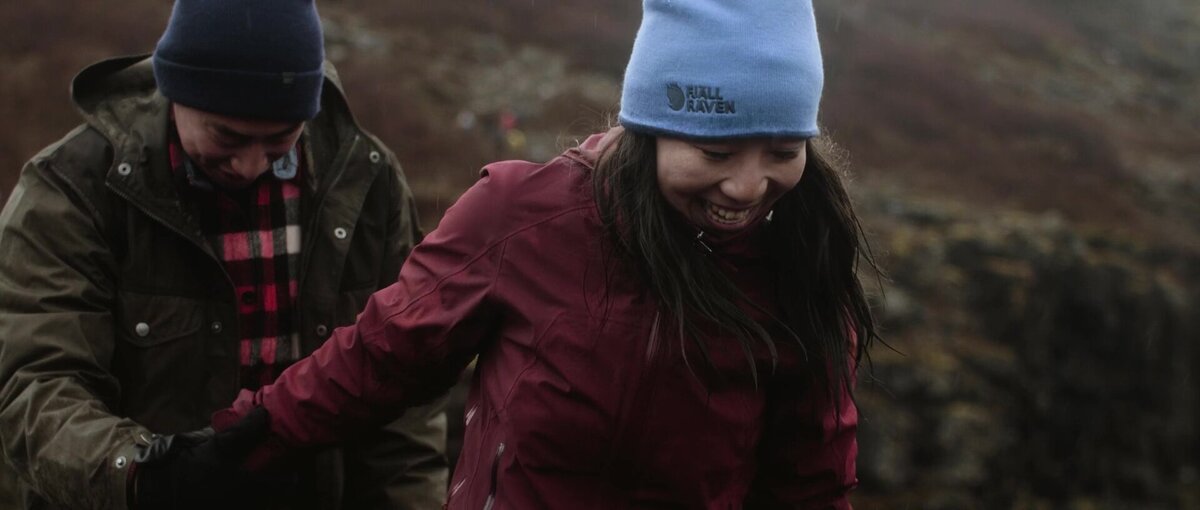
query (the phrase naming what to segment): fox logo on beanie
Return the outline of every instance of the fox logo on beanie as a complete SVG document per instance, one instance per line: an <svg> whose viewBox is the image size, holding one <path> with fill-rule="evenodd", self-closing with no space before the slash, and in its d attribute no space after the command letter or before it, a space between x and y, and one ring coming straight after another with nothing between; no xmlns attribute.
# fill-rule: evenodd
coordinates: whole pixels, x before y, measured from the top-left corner
<svg viewBox="0 0 1200 510"><path fill-rule="evenodd" d="M201 110L236 117L283 121L302 121L314 118L319 111L323 80L324 47L319 17L313 0L177 0L167 27L153 55L154 72L160 92L171 101Z"/></svg>
<svg viewBox="0 0 1200 510"><path fill-rule="evenodd" d="M807 138L818 135L817 116L823 84L823 65L811 0L644 0L643 18L625 74L619 122L628 129L653 134L694 138L737 138L767 136Z"/></svg>

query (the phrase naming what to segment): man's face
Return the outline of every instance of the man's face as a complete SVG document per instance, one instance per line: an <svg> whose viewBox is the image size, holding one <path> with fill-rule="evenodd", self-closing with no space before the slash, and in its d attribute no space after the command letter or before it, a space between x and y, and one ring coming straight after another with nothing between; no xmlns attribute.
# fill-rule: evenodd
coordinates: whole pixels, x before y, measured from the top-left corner
<svg viewBox="0 0 1200 510"><path fill-rule="evenodd" d="M183 150L215 185L228 189L240 189L246 187L271 168L271 162L284 156L295 146L303 127L303 122L284 122L235 118L199 110L178 104L173 104L175 123Z"/></svg>

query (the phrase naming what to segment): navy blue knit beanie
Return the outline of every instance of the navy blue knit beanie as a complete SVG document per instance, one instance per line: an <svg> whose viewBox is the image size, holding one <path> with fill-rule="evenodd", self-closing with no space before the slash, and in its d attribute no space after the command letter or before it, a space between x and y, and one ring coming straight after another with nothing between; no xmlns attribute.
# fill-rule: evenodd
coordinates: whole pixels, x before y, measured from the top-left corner
<svg viewBox="0 0 1200 510"><path fill-rule="evenodd" d="M823 66L812 0L644 0L643 18L624 78L619 121L626 128L647 133L696 138L726 138L774 136L807 138L818 135L817 117L823 86Z"/></svg>
<svg viewBox="0 0 1200 510"><path fill-rule="evenodd" d="M285 121L311 120L319 112L323 75L324 47L319 17L313 0L177 0L167 27L153 55L153 67L159 90L171 101L201 110L235 117Z"/></svg>

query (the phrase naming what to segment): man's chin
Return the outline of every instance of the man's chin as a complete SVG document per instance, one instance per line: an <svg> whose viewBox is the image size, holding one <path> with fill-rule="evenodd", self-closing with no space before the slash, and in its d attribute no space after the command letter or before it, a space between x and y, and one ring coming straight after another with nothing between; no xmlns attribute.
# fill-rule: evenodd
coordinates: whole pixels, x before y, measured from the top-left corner
<svg viewBox="0 0 1200 510"><path fill-rule="evenodd" d="M221 189L228 191L241 191L249 188L254 181L249 181L239 180L235 181L231 180L220 180L213 183Z"/></svg>
<svg viewBox="0 0 1200 510"><path fill-rule="evenodd" d="M255 181L234 176L219 170L214 171L209 171L205 172L207 178L217 188L228 191L240 191L249 187Z"/></svg>
<svg viewBox="0 0 1200 510"><path fill-rule="evenodd" d="M253 181L240 181L238 182L216 182L217 187L224 191L246 191L253 183Z"/></svg>

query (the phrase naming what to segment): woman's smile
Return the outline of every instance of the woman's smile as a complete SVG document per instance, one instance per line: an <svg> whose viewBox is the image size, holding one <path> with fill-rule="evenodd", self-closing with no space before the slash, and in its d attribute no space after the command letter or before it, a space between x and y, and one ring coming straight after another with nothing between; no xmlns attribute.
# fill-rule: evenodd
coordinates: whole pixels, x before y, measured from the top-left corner
<svg viewBox="0 0 1200 510"><path fill-rule="evenodd" d="M704 201L706 215L709 225L721 230L736 230L744 227L756 218L751 215L754 209L749 207L741 208L728 208L715 204L715 203Z"/></svg>

